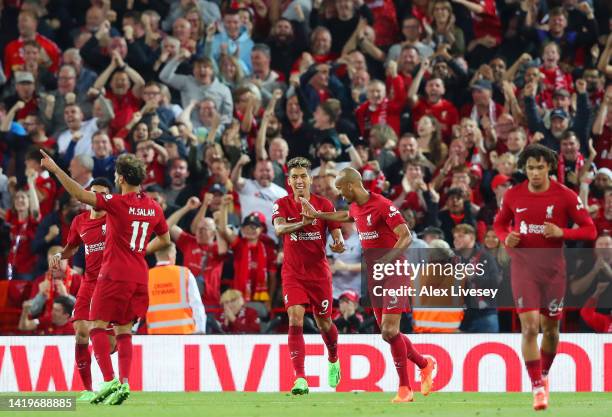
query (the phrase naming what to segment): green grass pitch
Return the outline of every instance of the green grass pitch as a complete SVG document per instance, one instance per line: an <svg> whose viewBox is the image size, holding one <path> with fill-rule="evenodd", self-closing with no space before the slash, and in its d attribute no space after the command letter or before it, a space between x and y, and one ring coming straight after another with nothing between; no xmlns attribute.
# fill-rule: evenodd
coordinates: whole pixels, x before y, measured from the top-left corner
<svg viewBox="0 0 612 417"><path fill-rule="evenodd" d="M93 417L102 416L121 417L125 416L166 417L208 416L215 417L353 417L361 416L374 417L406 416L483 417L520 417L528 415L552 415L556 417L569 416L574 417L609 416L612 408L612 395L608 393L551 393L551 405L547 411L537 413L531 409L531 393L434 393L427 397L415 393L415 402L406 404L390 404L393 393L316 393L301 397L293 397L285 393L147 393L135 392L124 404L117 406L78 404L76 412L29 412L7 413L20 417L45 415L50 416Z"/></svg>

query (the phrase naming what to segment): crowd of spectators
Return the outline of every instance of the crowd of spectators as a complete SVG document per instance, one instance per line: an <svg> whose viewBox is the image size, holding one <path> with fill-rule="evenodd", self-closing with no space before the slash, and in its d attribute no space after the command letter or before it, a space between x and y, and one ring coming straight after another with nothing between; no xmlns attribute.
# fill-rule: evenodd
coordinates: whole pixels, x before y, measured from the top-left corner
<svg viewBox="0 0 612 417"><path fill-rule="evenodd" d="M72 219L84 209L41 167L38 149L46 150L85 188L98 176L114 180L114 162L119 153L133 152L148 165L144 190L163 207L178 252L177 264L187 266L195 278L206 311L207 331L223 333L284 332L287 322L280 293L283 250L271 224L273 201L288 194L286 161L300 155L313 161L313 192L329 198L339 210L347 207L333 184L339 170L350 165L361 172L367 189L393 200L424 247L454 248L457 262L469 262L476 253L493 260L496 285L508 287L508 257L491 227L506 189L526 178L517 168L517 157L527 144L538 142L558 152L557 180L579 193L598 227L597 241L581 243L589 255L568 272L568 297L585 305L584 311L568 312L567 329L610 331L612 198L612 7L606 0L17 0L0 0L0 216L0 299L1 333L63 334L71 329L67 324L84 267L83 252L57 270L49 270L47 259L65 245ZM372 332L376 326L367 307L362 306L361 249L354 225L342 225L347 252L329 255L333 276L336 324L345 333ZM512 313L466 300L462 331L511 331L516 329ZM408 331L413 324L408 313L402 325ZM304 324L314 332L314 320Z"/></svg>

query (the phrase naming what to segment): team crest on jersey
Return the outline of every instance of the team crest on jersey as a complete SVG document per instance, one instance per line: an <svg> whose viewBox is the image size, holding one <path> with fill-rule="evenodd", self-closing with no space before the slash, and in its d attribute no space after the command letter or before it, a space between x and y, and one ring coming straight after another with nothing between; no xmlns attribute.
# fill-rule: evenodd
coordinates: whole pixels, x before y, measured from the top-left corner
<svg viewBox="0 0 612 417"><path fill-rule="evenodd" d="M367 226L372 226L371 216L373 215L369 214L366 218Z"/></svg>
<svg viewBox="0 0 612 417"><path fill-rule="evenodd" d="M102 227L102 234L105 235L106 233L106 224L103 224Z"/></svg>
<svg viewBox="0 0 612 417"><path fill-rule="evenodd" d="M520 226L520 234L527 234L527 223L525 221L521 221Z"/></svg>
<svg viewBox="0 0 612 417"><path fill-rule="evenodd" d="M111 200L113 196L111 195L113 194L108 193L110 194L105 194L104 197L105 200Z"/></svg>
<svg viewBox="0 0 612 417"><path fill-rule="evenodd" d="M554 204L552 205L547 206L546 211L546 218L548 219L552 219L553 217Z"/></svg>
<svg viewBox="0 0 612 417"><path fill-rule="evenodd" d="M583 210L585 208L579 196L577 196L577 204L576 209L579 210Z"/></svg>

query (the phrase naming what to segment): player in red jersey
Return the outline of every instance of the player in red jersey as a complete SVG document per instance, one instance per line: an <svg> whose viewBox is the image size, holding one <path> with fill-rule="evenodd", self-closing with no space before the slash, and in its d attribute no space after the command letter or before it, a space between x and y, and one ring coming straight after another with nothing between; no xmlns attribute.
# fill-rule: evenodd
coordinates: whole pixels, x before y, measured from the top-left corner
<svg viewBox="0 0 612 417"><path fill-rule="evenodd" d="M313 315L328 350L328 383L334 389L340 381L340 366L337 355L338 330L331 319L333 296L331 271L326 256L326 231L330 231L334 241L331 247L332 251L339 253L344 252L344 242L339 225L334 222L302 218L301 197L318 209L329 211L334 211L333 204L326 198L309 193L312 180L310 173L310 161L301 157L296 157L287 162L289 182L293 194L277 200L273 206L272 219L277 236L283 236L284 258L282 270L282 284L283 298L289 319L288 344L296 378L291 393L295 395L307 394L309 390L304 371L305 346L303 335L303 321L305 310L304 306L310 304L313 309Z"/></svg>
<svg viewBox="0 0 612 417"><path fill-rule="evenodd" d="M400 252L408 248L412 240L410 232L400 212L393 206L392 202L378 194L370 193L364 188L361 176L354 168L344 168L338 175L335 184L340 193L350 204L348 211L328 212L321 212L305 199L301 200L305 218L319 219L338 222L355 222L363 249L393 249L392 254ZM431 392L432 384L432 373L435 366L433 359L426 358L419 354L407 337L399 331L402 309L397 304L398 300L395 296L395 300L385 300L386 305L374 308L374 312L384 340L389 344L399 378L399 385L398 394L393 398L392 402L413 402L413 393L410 387L407 366L407 358L415 363L421 370L421 391L425 396Z"/></svg>
<svg viewBox="0 0 612 417"><path fill-rule="evenodd" d="M51 258L50 268L59 270L61 260L71 258L78 250L82 243L85 248L85 274L77 295L72 317L75 334L75 361L85 390L76 401L83 402L89 402L94 396L91 373L91 356L89 350L89 333L92 324L89 320L90 306L102 262L106 232L106 211L92 209L76 216L71 224L66 245L61 253L58 253ZM95 178L89 187L92 192L104 195L111 193L113 186L107 178ZM110 342L113 350L116 343L113 332Z"/></svg>
<svg viewBox="0 0 612 417"><path fill-rule="evenodd" d="M118 157L116 163L115 181L122 194L116 195L109 194L101 195L84 189L67 175L45 152L41 150L43 157L41 163L51 173L55 175L68 193L82 202L107 213L106 219L107 231L101 268L92 298L89 319L93 321L93 327L90 332L94 353L104 378L101 388L91 402L96 404L102 401L112 405L121 404L129 395L129 386L128 381L132 356L131 330L135 319L145 316L148 305L148 268L144 256L169 246L171 242L167 224L160 205L140 191L140 187L146 176L145 165L132 154L124 154ZM105 330L110 322L115 328L119 361L119 380L115 377L110 357L111 347ZM157 237L150 242L148 241L154 231Z"/></svg>
<svg viewBox="0 0 612 417"><path fill-rule="evenodd" d="M519 168L525 171L527 180L509 189L504 195L501 209L494 222L494 229L500 240L504 242L512 259L511 281L514 299L522 327L522 353L533 387L534 398L533 405L536 410L546 409L548 405L548 373L555 356L559 337L559 321L561 317L566 286L565 261L562 248L564 240L595 240L597 230L579 197L572 190L549 178L549 172L556 172L557 157L555 153L545 146L534 144L525 148L519 158ZM539 351L537 340L540 326L543 330L542 346ZM568 220L573 221L578 227L568 228Z"/></svg>

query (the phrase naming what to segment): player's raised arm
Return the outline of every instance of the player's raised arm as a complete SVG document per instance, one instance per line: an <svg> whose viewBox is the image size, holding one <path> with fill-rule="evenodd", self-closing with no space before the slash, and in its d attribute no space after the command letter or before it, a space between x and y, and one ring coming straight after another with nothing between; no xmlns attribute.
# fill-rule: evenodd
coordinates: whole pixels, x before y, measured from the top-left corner
<svg viewBox="0 0 612 417"><path fill-rule="evenodd" d="M305 218L316 219L320 219L328 221L337 222L354 222L354 219L350 217L348 210L329 212L321 212L315 209L309 201L303 198L299 198L302 204L303 214Z"/></svg>
<svg viewBox="0 0 612 417"><path fill-rule="evenodd" d="M41 149L40 151L42 155L41 164L44 167L50 172L55 175L67 192L81 202L89 205L95 208L97 200L95 193L84 189L56 164L54 160L46 153Z"/></svg>

